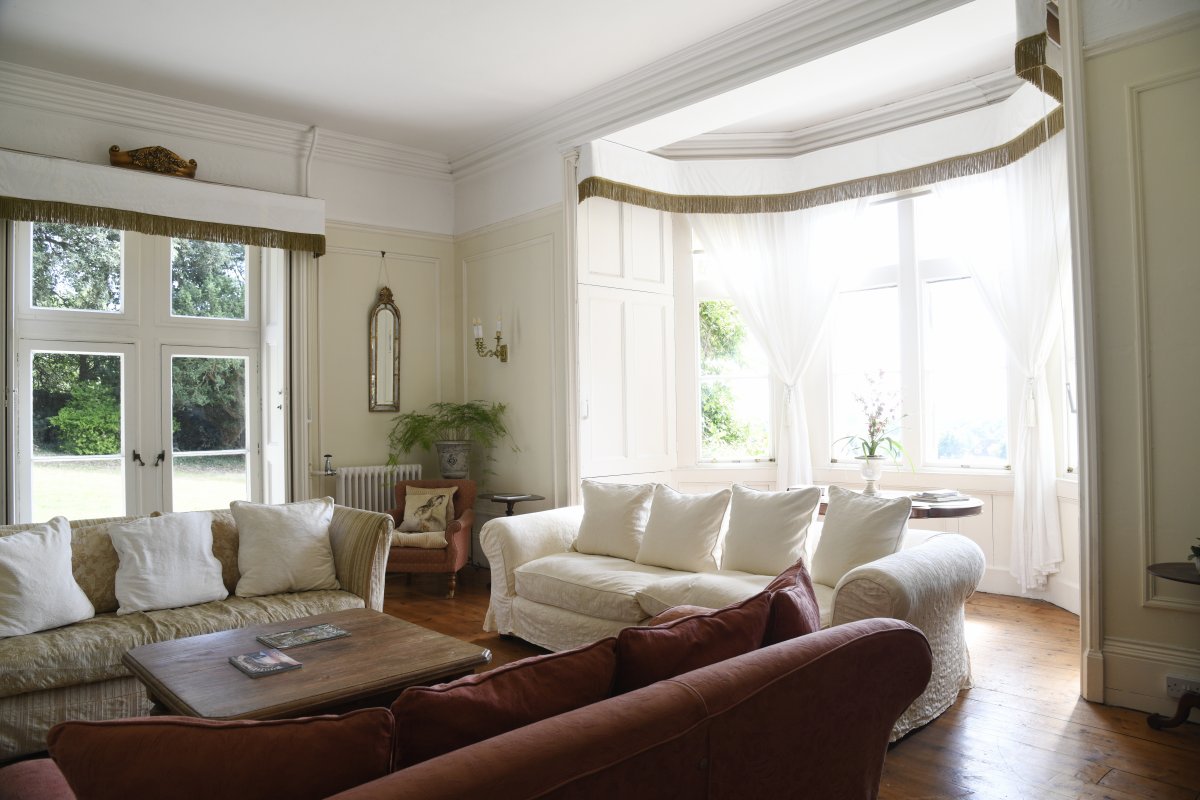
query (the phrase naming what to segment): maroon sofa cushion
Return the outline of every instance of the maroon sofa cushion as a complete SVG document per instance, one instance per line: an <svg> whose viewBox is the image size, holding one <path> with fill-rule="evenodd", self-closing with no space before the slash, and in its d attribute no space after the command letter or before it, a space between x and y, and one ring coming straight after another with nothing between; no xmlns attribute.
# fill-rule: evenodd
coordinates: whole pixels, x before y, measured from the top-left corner
<svg viewBox="0 0 1200 800"><path fill-rule="evenodd" d="M622 630L617 638L617 664L613 693L620 694L755 650L761 645L768 617L770 597L768 593L762 592L742 602L705 614L690 616L653 627L633 627Z"/></svg>
<svg viewBox="0 0 1200 800"><path fill-rule="evenodd" d="M124 800L141 797L169 796L174 800L208 800L225 797L275 797L299 800L322 798L388 774L391 766L393 721L388 709L374 708L333 716L267 721L216 721L169 716L107 721L68 721L54 726L48 734L48 750L79 800Z"/></svg>
<svg viewBox="0 0 1200 800"><path fill-rule="evenodd" d="M811 577L804 562L801 558L791 567L775 578L764 590L771 594L770 613L762 645L766 646L821 630L820 611L813 587Z"/></svg>
<svg viewBox="0 0 1200 800"><path fill-rule="evenodd" d="M615 639L608 638L577 649L524 659L483 673L432 687L409 687L390 707L396 723L394 764L398 770L434 757L521 727L607 698L611 691L615 662Z"/></svg>

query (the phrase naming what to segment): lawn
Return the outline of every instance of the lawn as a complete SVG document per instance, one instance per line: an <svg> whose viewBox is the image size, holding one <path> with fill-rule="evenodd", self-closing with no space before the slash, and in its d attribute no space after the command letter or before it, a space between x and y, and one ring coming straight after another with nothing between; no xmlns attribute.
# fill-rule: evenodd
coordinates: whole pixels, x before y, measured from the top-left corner
<svg viewBox="0 0 1200 800"><path fill-rule="evenodd" d="M126 515L125 493L120 459L108 460L35 462L33 466L33 506L31 519L41 521L60 514L72 520ZM173 480L174 498L172 509L177 511L227 508L230 500L249 499L244 463L241 457L203 457L175 459Z"/></svg>

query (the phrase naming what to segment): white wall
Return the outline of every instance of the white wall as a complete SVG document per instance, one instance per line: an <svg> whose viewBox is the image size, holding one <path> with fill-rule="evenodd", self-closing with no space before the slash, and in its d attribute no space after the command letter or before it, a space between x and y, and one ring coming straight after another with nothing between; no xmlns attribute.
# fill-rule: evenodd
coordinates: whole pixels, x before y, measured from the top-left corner
<svg viewBox="0 0 1200 800"><path fill-rule="evenodd" d="M499 163L477 171L455 172L454 203L455 208L454 231L460 236L469 236L489 226L508 223L515 218L554 207L560 208L563 201L563 158L558 150L544 146L529 148Z"/></svg>
<svg viewBox="0 0 1200 800"><path fill-rule="evenodd" d="M1200 303L1200 279L1195 255L1200 249L1200 194L1200 161L1196 159L1195 132L1200 126L1200 15L1183 24L1085 52L1084 77L1094 309L1089 309L1096 331L1100 528L1105 702L1164 713L1173 710L1174 702L1165 697L1164 680L1168 673L1200 678L1200 587L1148 578L1146 566L1157 561L1183 561L1196 535L1194 451L1200 450L1200 430L1195 423L1196 396L1200 391L1200 352L1195 343L1195 309Z"/></svg>

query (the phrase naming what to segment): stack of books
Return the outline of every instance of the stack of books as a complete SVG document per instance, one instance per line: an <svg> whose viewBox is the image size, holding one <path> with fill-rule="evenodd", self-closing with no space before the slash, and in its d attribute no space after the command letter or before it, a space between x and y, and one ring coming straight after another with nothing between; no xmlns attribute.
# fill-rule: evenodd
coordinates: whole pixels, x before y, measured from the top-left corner
<svg viewBox="0 0 1200 800"><path fill-rule="evenodd" d="M915 493L910 497L913 501L925 503L943 503L969 500L969 497L953 489L933 489Z"/></svg>

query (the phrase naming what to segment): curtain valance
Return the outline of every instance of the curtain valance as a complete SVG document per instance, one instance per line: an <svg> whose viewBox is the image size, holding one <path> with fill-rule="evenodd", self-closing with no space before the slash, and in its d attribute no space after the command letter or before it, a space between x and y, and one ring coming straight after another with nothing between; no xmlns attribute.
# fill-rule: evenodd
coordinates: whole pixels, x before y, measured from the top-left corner
<svg viewBox="0 0 1200 800"><path fill-rule="evenodd" d="M34 154L0 149L0 217L24 221L59 222L112 228L156 235L243 244L325 254L325 202L321 200L152 174Z"/></svg>
<svg viewBox="0 0 1200 800"><path fill-rule="evenodd" d="M675 213L761 213L786 212L914 188L1003 167L1015 162L1063 129L1062 107L1029 82L1003 101L964 113L786 159L743 159L688 161L671 160L603 140L593 141L582 148L579 169L579 201L596 196Z"/></svg>

